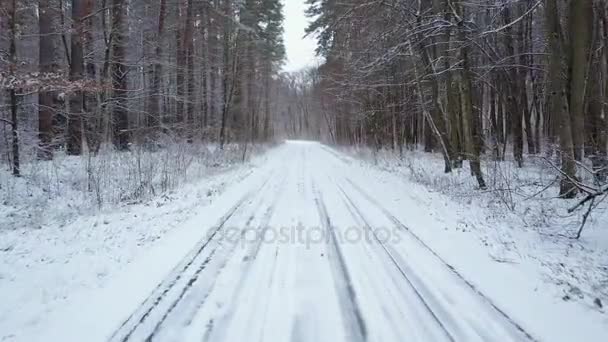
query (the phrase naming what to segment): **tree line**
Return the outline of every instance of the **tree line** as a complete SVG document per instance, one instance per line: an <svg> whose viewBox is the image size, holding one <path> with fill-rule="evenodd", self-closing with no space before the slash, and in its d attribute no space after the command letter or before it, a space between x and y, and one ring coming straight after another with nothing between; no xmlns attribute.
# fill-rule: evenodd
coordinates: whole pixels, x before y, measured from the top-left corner
<svg viewBox="0 0 608 342"><path fill-rule="evenodd" d="M221 146L233 142L244 144L267 141L274 135L271 123L274 103L271 97L277 86L275 80L284 58L282 3L278 0L3 0L0 5L0 123L5 137L0 145L16 176L20 174L20 153L23 148L33 148L37 159L50 160L59 149L70 155L95 153L105 146L111 146L119 151L128 150L134 145L156 148L167 142L209 142Z"/></svg>
<svg viewBox="0 0 608 342"><path fill-rule="evenodd" d="M326 62L309 72L307 93L314 98L316 119L324 130L306 133L326 138L338 144L363 145L397 150L422 145L427 152L437 151L443 155L445 172L460 168L466 159L481 188L486 186L480 160L486 156L494 160L512 158L520 168L528 158L542 157L554 163L560 175L560 196L570 198L585 190L577 170L589 170L599 182L605 182L608 172L607 146L608 84L608 3L603 0L428 0L308 0L308 14L312 21L307 31L318 38L318 52Z"/></svg>

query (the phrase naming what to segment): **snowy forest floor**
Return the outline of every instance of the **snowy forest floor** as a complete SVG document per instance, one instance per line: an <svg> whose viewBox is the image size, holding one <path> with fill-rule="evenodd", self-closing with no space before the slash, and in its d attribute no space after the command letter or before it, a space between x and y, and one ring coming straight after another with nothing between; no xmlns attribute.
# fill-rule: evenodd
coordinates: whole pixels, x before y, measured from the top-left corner
<svg viewBox="0 0 608 342"><path fill-rule="evenodd" d="M44 325L45 318L58 310L78 294L103 287L110 278L176 228L185 231L184 225L200 211L201 206L208 206L229 184L237 182L248 176L260 161L256 156L250 162L242 163L243 151L235 145L227 146L222 152L215 146L190 145L184 144L153 152L135 151L124 153L103 150L98 156L88 159L57 154L53 161L36 161L32 158L22 166L22 178L14 178L6 168L0 169L0 291L3 295L0 304L0 341L24 340L20 337L25 331L32 332ZM261 153L266 147L256 147L255 155Z"/></svg>
<svg viewBox="0 0 608 342"><path fill-rule="evenodd" d="M407 258L398 262L408 266L411 277L438 301L429 305L461 340L471 341L499 335L504 327L495 312L468 288L473 287L535 338L542 341L605 341L608 334L607 295L608 235L608 216L605 204L593 213L580 241L565 237L577 229L581 216L564 214L573 203L553 198L555 188L529 198L552 181L553 173L539 164L530 164L520 171L508 162L484 166L490 190L477 191L467 168L445 176L439 156L409 151L401 159L389 152L374 153L364 149L337 150L315 143L286 143L243 164L235 164L240 152L209 162L201 161L200 171L175 180L174 190L141 196L139 200L122 199L111 178L125 189L138 189L126 174L115 171L100 190L106 204L99 210L97 201L68 186L83 187L88 183L83 164L68 160L56 175L63 175L50 196L39 178L25 176L13 187L7 185L8 174L1 175L3 203L0 209L0 289L0 341L102 341L140 304L195 245L247 192L253 196L248 208L254 224L265 221L281 226L300 222L312 227L321 223L314 203L325 200L328 208L324 214L343 229L367 219L374 228L390 224L389 217L405 225L469 284L457 284L452 273L417 242L398 233L401 243L388 247ZM170 329L161 330L162 336L197 336L214 327L210 323L222 321L220 313L234 311L234 317L224 319L224 328L235 327L231 333L246 337L270 327L277 342L296 333L303 340L349 340L339 325L341 294L333 292L326 246L298 247L293 244L284 245L276 242L261 245L260 260L247 266L246 247L223 260L220 253L210 262L227 263L225 270L217 270L218 287L191 296L209 296L215 299L187 320L192 323L190 334ZM376 253L373 242L343 246L343 264L352 274L352 290L362 304L361 320L367 328L367 340L402 341L408 326L423 341L436 331L429 320L419 322L431 330L417 329L415 315L425 316L417 302L400 303L408 287L381 280L400 278L388 265L377 264L386 257ZM180 321L192 302L179 303L169 321ZM259 315L257 308L242 304L242 298L266 305L266 315ZM396 314L398 309L407 311L405 317L381 317L384 309ZM280 260L272 269L264 263L274 257ZM48 173L38 164L29 173ZM475 329L491 323L495 330L482 331ZM244 214L233 225L249 224ZM273 214L267 217L259 208L267 206ZM152 323L165 312L152 312ZM124 172L136 169L118 162ZM253 270L249 276L240 272L243 268ZM400 322L391 329L388 325L393 319ZM152 183L160 181L155 172ZM269 286L264 279L273 279Z"/></svg>
<svg viewBox="0 0 608 342"><path fill-rule="evenodd" d="M523 168L517 168L514 161L488 162L482 164L488 185L488 190L479 190L475 179L471 176L467 165L448 174L443 172L444 162L441 155L409 150L405 150L401 156L391 150L374 151L367 148L343 148L341 150L372 168L378 168L409 180L409 195L414 197L430 209L443 208L435 213L443 220L450 221L464 238L478 239L488 250L488 254L498 263L512 264L538 272L542 279L555 285L552 295L565 301L577 301L602 314L606 313L605 306L608 302L608 201L603 201L590 215L579 240L573 239L581 224L586 207L569 215L568 210L582 198L567 200L557 198L559 173L542 158L530 158ZM446 231L445 239L450 240L453 234ZM460 254L458 244L455 244L454 254Z"/></svg>

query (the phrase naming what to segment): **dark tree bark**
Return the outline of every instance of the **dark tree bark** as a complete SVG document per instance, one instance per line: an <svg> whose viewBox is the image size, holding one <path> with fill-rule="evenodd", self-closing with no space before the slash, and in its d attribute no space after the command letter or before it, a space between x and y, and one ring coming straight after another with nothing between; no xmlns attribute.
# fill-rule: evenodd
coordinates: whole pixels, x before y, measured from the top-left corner
<svg viewBox="0 0 608 342"><path fill-rule="evenodd" d="M562 63L562 55L563 51L560 39L561 26L559 20L559 14L556 0L545 0L545 17L547 28L547 38L549 42L548 51L549 66L548 75L549 109L559 123L560 150L562 166L562 178L560 186L560 196L564 198L572 198L576 196L577 190L575 185L576 175L576 166L574 156L574 149L572 137L571 122L564 82L562 76L563 72Z"/></svg>
<svg viewBox="0 0 608 342"><path fill-rule="evenodd" d="M584 113L586 86L587 70L589 56L592 31L593 17L593 4L592 0L575 0L570 2L570 8L569 35L570 39L569 64L569 73L570 77L569 84L569 106L573 140L574 156L576 160L581 161L584 154Z"/></svg>
<svg viewBox="0 0 608 342"><path fill-rule="evenodd" d="M127 79L128 67L126 63L125 46L127 41L126 32L127 28L125 24L126 6L125 0L112 0L112 51L111 66L112 88L112 106L113 140L115 148L122 151L129 149L130 136L129 129L129 115L127 105Z"/></svg>
<svg viewBox="0 0 608 342"><path fill-rule="evenodd" d="M18 114L19 100L15 87L10 87L8 91L11 123L12 149L12 174L17 177L21 176L20 163ZM17 70L17 60L16 41L18 33L17 30L17 4L16 0L9 0L5 3L4 7L7 17L8 24L9 42L8 60L9 66L9 72L11 75L15 75Z"/></svg>
<svg viewBox="0 0 608 342"><path fill-rule="evenodd" d="M101 145L102 139L102 128L103 126L102 113L100 109L100 98L99 89L94 91L85 91L83 95L84 99L83 106L83 110L85 114L83 117L84 135L86 138L87 146L90 152L97 153ZM84 0L84 6L83 37L83 48L88 56L84 58L85 72L85 77L88 83L99 85L96 81L97 75L97 70L94 58L92 55L95 50L94 34L95 26L93 22L93 17L95 6L95 0Z"/></svg>
<svg viewBox="0 0 608 342"><path fill-rule="evenodd" d="M200 34L203 45L201 49L201 72L200 70L201 78L201 126L200 137L204 142L207 138L209 127L209 113L210 101L209 97L210 93L209 86L209 80L211 64L210 63L210 52L209 45L210 38L209 15L209 9L210 3L204 2L199 6Z"/></svg>
<svg viewBox="0 0 608 342"><path fill-rule="evenodd" d="M57 30L53 24L53 8L51 0L40 0L38 9L39 17L39 70L42 75L50 75L57 72L60 68L55 51L59 48L56 44L56 34ZM45 160L50 160L53 156L52 142L54 135L53 118L57 108L56 93L52 91L43 91L39 93L39 116L38 120L39 138L39 147L38 158Z"/></svg>
<svg viewBox="0 0 608 342"><path fill-rule="evenodd" d="M152 78L150 86L150 91L147 100L148 116L147 125L153 132L159 129L160 121L160 103L161 99L160 92L161 79L163 71L162 57L163 51L163 36L165 27L166 5L166 0L160 0L159 9L157 35L155 44L154 61L152 69Z"/></svg>
<svg viewBox="0 0 608 342"><path fill-rule="evenodd" d="M186 10L184 6L188 6L189 0L180 0L176 7L177 12L177 16L176 43L177 41L176 58L177 64L176 77L177 97L175 123L178 134L183 134L185 105L184 104L187 97L186 93L187 91L186 87L187 61L186 31L188 25L183 23L187 16L184 12Z"/></svg>
<svg viewBox="0 0 608 342"><path fill-rule="evenodd" d="M465 148L472 174L476 177L480 189L485 189L486 185L481 168L480 155L480 147L478 144L480 132L476 128L478 125L478 119L474 112L473 103L471 77L469 55L469 46L463 45L460 50L463 63L463 67L460 77L460 91L461 105L463 128L463 132L465 140ZM464 21L459 21L459 37L461 41L466 41L466 36L465 32ZM462 15L464 18L464 8L461 7Z"/></svg>
<svg viewBox="0 0 608 342"><path fill-rule="evenodd" d="M67 144L67 153L71 155L80 155L82 152L82 118L84 114L84 93L83 89L84 73L84 52L83 43L84 29L83 20L86 11L85 0L72 0L72 21L71 50L70 81L77 84L77 90L70 97L68 121Z"/></svg>
<svg viewBox="0 0 608 342"><path fill-rule="evenodd" d="M585 121L587 141L586 155L591 159L593 170L596 174L596 179L600 182L605 182L608 174L607 145L607 141L606 121L602 114L602 103L603 95L601 89L601 73L592 73L589 85L589 104ZM601 69L600 62L593 65L597 71Z"/></svg>
<svg viewBox="0 0 608 342"><path fill-rule="evenodd" d="M195 89L194 54L193 29L194 31L193 22L193 0L187 0L186 17L184 36L185 41L184 44L186 63L186 76L187 84L185 97L186 103L186 110L185 117L186 121L187 137L189 143L193 143L194 131L196 127L194 119L195 101Z"/></svg>
<svg viewBox="0 0 608 342"><path fill-rule="evenodd" d="M227 139L227 135L226 133L229 113L233 95L234 81L234 70L233 63L236 64L237 56L230 57L230 44L232 25L228 20L223 21L222 44L222 79L221 84L222 92L222 101L219 138L220 148L223 149ZM223 3L222 9L225 14L232 12L232 0L225 0L221 2Z"/></svg>
<svg viewBox="0 0 608 342"><path fill-rule="evenodd" d="M510 68L506 70L505 78L509 84L508 89L509 91L507 99L508 109L511 116L511 132L514 158L520 168L523 166L523 137L522 114L526 105L523 101L521 86L523 82L520 82L522 71L517 68ZM511 56L515 56L515 42L513 38L514 34L511 26L506 28L505 38L507 54ZM504 10L503 15L505 24L511 23L512 19L508 5Z"/></svg>

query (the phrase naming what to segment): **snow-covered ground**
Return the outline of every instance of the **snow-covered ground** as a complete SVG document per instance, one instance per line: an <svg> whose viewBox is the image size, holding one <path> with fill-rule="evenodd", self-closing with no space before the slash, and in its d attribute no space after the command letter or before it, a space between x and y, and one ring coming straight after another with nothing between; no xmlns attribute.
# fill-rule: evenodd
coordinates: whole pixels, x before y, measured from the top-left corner
<svg viewBox="0 0 608 342"><path fill-rule="evenodd" d="M573 239L581 224L586 207L569 214L568 209L573 207L581 198L566 200L557 198L559 173L542 158L529 158L523 169L517 168L513 161L499 162L486 161L483 166L488 186L488 191L478 191L475 178L470 176L468 166L449 174L443 173L443 160L440 155L407 150L400 158L390 151L374 152L368 149L350 149L344 152L361 160L371 169L380 169L407 179L416 185L416 197L433 207L445 202L451 205L449 212L439 214L446 220L452 219L458 226L457 230L480 240L487 248L491 256L496 262L517 264L537 270L545 280L558 286L552 288L555 296L567 301L578 301L601 313L605 313L604 306L608 301L608 200L600 201L589 217L579 240ZM590 176L581 170L580 176Z"/></svg>
<svg viewBox="0 0 608 342"><path fill-rule="evenodd" d="M606 246L601 229L608 220L600 210L581 241L570 241L524 225L519 211L500 211L488 195L463 190L457 195L457 182L468 182L465 176L434 176L431 166L436 161L417 155L419 170L438 183L420 184L425 178L412 178L411 167L387 160L376 166L313 142L289 142L274 149L249 164L209 178L167 198L130 206L83 218L60 229L41 229L34 233L0 232L3 241L12 241L2 251L0 286L0 339L11 341L142 341L146 339L164 341L419 341L574 341L605 341L608 337L608 317L591 296L603 303L605 282ZM570 287L564 295L564 285L555 279L566 279ZM440 193L441 182L453 185ZM560 262L566 270L559 272L553 268Z"/></svg>
<svg viewBox="0 0 608 342"><path fill-rule="evenodd" d="M21 168L22 178L13 177L9 168L0 168L0 230L24 228L40 228L53 224L64 225L81 216L95 214L101 209L112 209L118 205L142 203L162 195L170 191L237 164L242 160L242 150L236 145L230 145L221 151L215 145L172 143L152 152L149 148L135 148L131 151L118 153L111 148L102 150L95 156L91 155L80 157L66 155L60 152L56 153L52 161L37 161L34 153L24 154Z"/></svg>
<svg viewBox="0 0 608 342"><path fill-rule="evenodd" d="M188 160L188 165L180 165L175 159L165 160L168 154L181 155L172 151L161 151L142 156L140 165L160 191L164 179L165 191L158 195L141 194L136 198L126 200L120 195L137 188L136 181L127 179L136 167L132 155L121 155L114 153L103 153L89 162L107 175L97 175L101 185L98 191L87 191L87 161L76 157L57 156L53 161L25 163L22 169L24 177L16 179L4 170L0 174L0 294L0 341L28 341L21 336L34 334L45 326L47 319L82 293L88 294L104 286L118 273L162 239L184 230L187 222L200 213L201 208L213 203L228 185L244 179L265 159L261 157L245 164L236 161L243 157L239 151L228 149L221 154L208 147L207 153L182 153L181 157ZM163 178L162 169L168 169L174 173ZM99 205L98 198L103 199L103 206Z"/></svg>

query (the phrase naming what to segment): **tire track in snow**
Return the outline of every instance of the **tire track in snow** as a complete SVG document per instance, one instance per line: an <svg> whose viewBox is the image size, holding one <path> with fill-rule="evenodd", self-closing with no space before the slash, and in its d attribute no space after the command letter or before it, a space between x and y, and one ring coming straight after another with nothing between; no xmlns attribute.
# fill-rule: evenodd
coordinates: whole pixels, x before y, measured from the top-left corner
<svg viewBox="0 0 608 342"><path fill-rule="evenodd" d="M157 324L146 340L152 340L164 327L167 319L175 308L182 303L185 298L186 292L192 289L192 292L196 291L195 295L199 293L202 294L202 298L187 298L196 302L197 304L187 312L184 312L185 309L180 307L179 315L185 317L185 320L178 325L184 329L191 325L193 319L196 314L205 303L214 286L218 274L223 270L233 254L240 240L231 244L225 254L217 257L222 257L218 266L213 268L206 268L207 265L212 262L212 254L207 258L193 279L189 283L189 287L184 289L183 295L178 298ZM278 198L285 181L285 177L283 177L279 187L279 191L275 192L275 198L265 210L261 222L257 227L266 230L271 217L274 212ZM240 237L243 238L249 228L253 227L252 223L264 202L264 196L260 196L262 201L256 205L251 216L247 220L241 232ZM201 276L204 270L211 272L215 269L215 274L211 274L203 280ZM210 278L209 282L193 288L194 283L202 281ZM253 256L258 256L256 252ZM214 249L214 252L219 249Z"/></svg>
<svg viewBox="0 0 608 342"><path fill-rule="evenodd" d="M201 254L206 251L208 246L221 231L225 228L228 221L244 208L244 204L264 189L272 177L272 174L265 179L262 185L248 192L239 199L218 222L215 228L192 249L188 254L151 293L142 303L120 326L110 337L108 341L119 341L124 342L129 341L138 328L148 320L155 309L159 306L185 275L193 266ZM193 284L202 269L196 272L189 280L178 297L181 298ZM210 253L209 259L220 246L216 246ZM207 264L203 262L199 269Z"/></svg>
<svg viewBox="0 0 608 342"><path fill-rule="evenodd" d="M404 279L428 312L445 334L448 339L452 341L456 341L456 339L445 325L439 318L428 302L414 283L403 269L399 263L377 235L361 212L339 184L337 185L343 196L343 202L355 220L359 219L363 223L365 227L372 235L375 241L383 250Z"/></svg>
<svg viewBox="0 0 608 342"><path fill-rule="evenodd" d="M269 276L266 280L266 289L271 289L276 275L277 265L278 263L279 249L278 245L275 249L274 257L272 258L271 265L272 263L271 270ZM263 303L263 308L260 316L264 318L261 321L266 322L270 305L270 301L267 295ZM259 342L263 342L266 341L264 337L265 332L262 325L262 331L258 339ZM269 296L272 293L268 293Z"/></svg>
<svg viewBox="0 0 608 342"><path fill-rule="evenodd" d="M268 207L259 226L262 230L261 235L256 240L254 244L250 245L246 255L247 259L247 263L241 275L236 288L231 298L236 302L242 291L247 279L250 279L250 274L255 262L258 258L262 245L264 241L264 237L270 227L269 224L274 214L278 202L285 187L286 179L284 175L278 190L276 191L275 196ZM231 318L234 312L228 312L230 313L213 320L218 322L217 324L209 325L207 330L204 334L202 341L208 341L219 330L226 329L227 325L227 321ZM274 272L274 263L276 262L277 254L275 254L275 260L273 260L273 274ZM223 334L220 330L219 335Z"/></svg>
<svg viewBox="0 0 608 342"><path fill-rule="evenodd" d="M218 276L226 266L233 256L239 242L235 242L229 246L227 251L218 262L220 264L216 267L204 269L210 272L215 270L214 274L210 274L198 282L209 281L192 289L191 294L194 298L187 297L188 301L192 301L196 304L189 308L184 308L180 307L179 311L179 315L185 317L181 323L171 322L176 326L184 327L184 329L191 325L196 315L205 304L215 285ZM270 203L263 212L262 220L257 226L258 229L268 230L268 224L274 212L280 194L285 184L285 175L280 182L277 190L273 191L274 195L274 199ZM239 241L242 241L249 229L253 227L252 223L264 201L265 196L261 196L261 202L255 208L241 232ZM158 324L157 329L150 334L150 337L154 337L162 330L165 325L172 326L167 322L162 321ZM257 250L253 255L254 260L257 256ZM171 314L168 311L166 315ZM183 303L186 305L189 303Z"/></svg>
<svg viewBox="0 0 608 342"><path fill-rule="evenodd" d="M374 205L378 209L394 224L411 237L425 250L430 253L454 275L460 280L486 303L491 306L494 310L530 341L538 341L518 323L513 320L506 312L501 309L487 296L468 280L452 265L447 262L408 227L404 224L359 186L348 177L344 179L370 203ZM352 206L358 211L365 223L365 219L349 198ZM348 197L344 191L343 188L338 185L344 196ZM372 228L366 222L366 226L370 229ZM395 260L392 256L391 258L395 263ZM376 237L375 233L372 234Z"/></svg>
<svg viewBox="0 0 608 342"><path fill-rule="evenodd" d="M329 250L335 254L335 258L331 258L328 252L328 257L334 278L336 287L336 291L339 297L340 307L345 320L347 333L352 334L349 341L367 341L367 328L362 316L361 312L353 286L351 277L347 268L345 260L333 227L328 214L327 209L321 194L313 181L312 185L315 203L324 229L329 233L330 243Z"/></svg>

